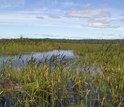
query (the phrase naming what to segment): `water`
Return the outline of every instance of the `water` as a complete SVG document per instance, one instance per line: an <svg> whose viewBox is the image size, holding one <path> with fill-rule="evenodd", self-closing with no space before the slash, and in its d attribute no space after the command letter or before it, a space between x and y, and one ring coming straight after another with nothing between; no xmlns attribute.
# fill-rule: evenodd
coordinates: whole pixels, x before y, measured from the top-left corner
<svg viewBox="0 0 124 107"><path fill-rule="evenodd" d="M34 61L38 63L39 62L46 62L48 65L50 60L53 56L58 60L55 60L53 63L53 68L57 62L60 62L64 60L69 59L77 58L80 56L73 54L75 53L71 50L51 50L53 51L43 52L34 52L27 54L18 55L14 55L10 56L11 55L5 56L0 56L0 64L1 62L0 66L3 62L6 66L7 65L11 64L15 66L13 67L21 66L19 67L24 67L22 66L33 60Z"/></svg>

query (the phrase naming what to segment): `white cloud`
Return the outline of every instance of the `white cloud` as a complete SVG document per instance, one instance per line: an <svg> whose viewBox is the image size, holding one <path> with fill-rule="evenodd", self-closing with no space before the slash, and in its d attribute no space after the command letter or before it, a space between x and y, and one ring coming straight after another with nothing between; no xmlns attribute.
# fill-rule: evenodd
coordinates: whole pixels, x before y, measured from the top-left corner
<svg viewBox="0 0 124 107"><path fill-rule="evenodd" d="M95 19L90 19L88 20L88 24L82 24L82 26L96 28L120 28L120 26L116 25L112 25L109 23L113 20L110 18L99 18Z"/></svg>
<svg viewBox="0 0 124 107"><path fill-rule="evenodd" d="M41 16L36 16L36 19L44 19L48 18L55 19L60 19L61 17L62 16L52 15L48 15L44 16L43 14L43 16L39 15Z"/></svg>
<svg viewBox="0 0 124 107"><path fill-rule="evenodd" d="M102 38L109 39L124 39L124 36L122 34L116 33L102 33Z"/></svg>
<svg viewBox="0 0 124 107"><path fill-rule="evenodd" d="M67 12L67 17L71 17L80 18L89 18L102 17L108 17L112 15L108 12L106 11L94 11L96 10L92 11L81 11L74 9Z"/></svg>
<svg viewBox="0 0 124 107"><path fill-rule="evenodd" d="M96 23L83 24L80 26L86 27L99 28L119 28L120 26L115 25L105 24L98 22Z"/></svg>
<svg viewBox="0 0 124 107"><path fill-rule="evenodd" d="M113 20L112 17L108 17L110 16L110 13L105 11L84 11L72 10L65 12L67 16L68 17L64 17L64 11L60 9L55 9L43 8L30 11L32 10L24 11L14 11L3 13L0 14L0 24L19 24L24 25L26 24L42 26L55 26L66 27L81 28L81 26L87 27L98 28L119 28L121 27L116 25L112 25L109 23ZM70 18L70 17L74 17L75 18ZM82 23L83 21L83 25ZM83 19L84 18L86 19Z"/></svg>
<svg viewBox="0 0 124 107"><path fill-rule="evenodd" d="M112 20L107 18L104 18L100 19L91 19L87 21L93 23L98 23L107 24L111 22Z"/></svg>
<svg viewBox="0 0 124 107"><path fill-rule="evenodd" d="M120 30L124 31L124 26L121 26L117 29Z"/></svg>
<svg viewBox="0 0 124 107"><path fill-rule="evenodd" d="M77 5L80 5L74 2L64 2L63 1L62 6L67 7L72 7L73 5L73 7Z"/></svg>
<svg viewBox="0 0 124 107"><path fill-rule="evenodd" d="M60 15L64 14L64 11L60 9L55 9L43 8L39 8L37 9L27 10L19 11L15 11L12 13L21 14L29 14L33 15L31 14L40 15L44 14L56 16L62 14Z"/></svg>
<svg viewBox="0 0 124 107"><path fill-rule="evenodd" d="M92 8L92 5L88 3L89 4L83 4L82 7L87 8Z"/></svg>
<svg viewBox="0 0 124 107"><path fill-rule="evenodd" d="M0 0L0 8L3 9L8 8L12 8L24 6L25 2L25 0Z"/></svg>
<svg viewBox="0 0 124 107"><path fill-rule="evenodd" d="M62 17L55 15L49 15L51 16L47 16L53 19L60 19Z"/></svg>
<svg viewBox="0 0 124 107"><path fill-rule="evenodd" d="M121 14L120 15L120 16L124 16L124 13L123 13Z"/></svg>
<svg viewBox="0 0 124 107"><path fill-rule="evenodd" d="M0 22L1 26L3 24L11 24L22 25L26 25L41 26L52 26L67 27L80 27L81 29L80 23L79 25L76 21L76 24L72 23L75 22L69 19L70 18L63 17L59 18L60 16L55 16L57 15L50 16L52 15L40 13L40 11L33 11L17 12L17 11L14 13L6 13L0 14ZM60 19L58 20L52 20L54 19L58 19L58 18Z"/></svg>
<svg viewBox="0 0 124 107"><path fill-rule="evenodd" d="M121 22L124 22L124 19L120 19Z"/></svg>
<svg viewBox="0 0 124 107"><path fill-rule="evenodd" d="M36 16L36 19L44 19L44 17L42 16Z"/></svg>
<svg viewBox="0 0 124 107"><path fill-rule="evenodd" d="M33 23L39 20L38 19L37 17L36 19L36 15L25 14L15 13L3 13L5 14L0 14L0 24L4 23L3 24L5 23L6 25L7 23L9 24L12 23L10 24L14 23L12 24L16 23L14 24L20 24Z"/></svg>
<svg viewBox="0 0 124 107"><path fill-rule="evenodd" d="M90 4L91 3L86 3L88 4L83 4L82 7L85 8L96 8L99 9L97 8L101 9L105 9L109 7L105 4L99 5L98 6Z"/></svg>

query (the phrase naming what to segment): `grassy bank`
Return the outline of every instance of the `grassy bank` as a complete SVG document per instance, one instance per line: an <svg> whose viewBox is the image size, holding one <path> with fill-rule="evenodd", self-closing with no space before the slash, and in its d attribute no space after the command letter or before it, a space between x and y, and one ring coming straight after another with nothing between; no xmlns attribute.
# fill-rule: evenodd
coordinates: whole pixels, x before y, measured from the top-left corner
<svg viewBox="0 0 124 107"><path fill-rule="evenodd" d="M8 55L21 54L25 53L41 51L42 53L42 51L46 51L54 49L69 49L76 50L76 52L79 51L83 51L84 49L84 52L90 51L92 52L96 51L103 50L102 47L108 47L109 49L109 46L113 48L113 47L115 48L119 48L116 50L120 50L121 51L123 47L124 40L64 40L48 39L25 39L21 38L23 39L1 39L0 42L0 55Z"/></svg>

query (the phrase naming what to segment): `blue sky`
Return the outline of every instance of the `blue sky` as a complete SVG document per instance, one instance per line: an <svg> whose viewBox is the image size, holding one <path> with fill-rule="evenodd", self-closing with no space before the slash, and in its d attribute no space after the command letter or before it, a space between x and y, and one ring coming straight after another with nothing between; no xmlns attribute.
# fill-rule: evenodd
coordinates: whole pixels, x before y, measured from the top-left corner
<svg viewBox="0 0 124 107"><path fill-rule="evenodd" d="M19 38L21 34L23 37L30 38L46 38L77 39L124 39L124 8L123 3L124 5L124 0L0 0L0 38Z"/></svg>

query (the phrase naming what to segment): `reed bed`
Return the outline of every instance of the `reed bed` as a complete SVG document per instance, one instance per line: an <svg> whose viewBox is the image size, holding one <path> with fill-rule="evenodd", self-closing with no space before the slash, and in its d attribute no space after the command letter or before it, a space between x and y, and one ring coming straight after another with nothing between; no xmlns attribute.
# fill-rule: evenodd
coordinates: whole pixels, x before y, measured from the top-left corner
<svg viewBox="0 0 124 107"><path fill-rule="evenodd" d="M3 106L7 105L13 107L69 107L73 107L71 106L78 107L123 107L124 105L124 65L124 44L87 44L69 43L47 42L42 41L38 42L24 40L19 42L4 42L5 47L2 47L3 43L0 43L0 48L4 49L0 52L1 56L3 54L19 54L27 52L38 51L44 51L54 49L63 49L67 50L69 49L73 50L76 54L80 55L80 59L72 60L72 67L67 63L57 63L55 67L56 68L52 68L52 62L57 59L52 59L50 64L46 64L45 62L39 63L37 67L35 61L30 61L30 63L22 68L19 67L13 68L11 64L6 66L2 63L2 68L0 72L0 102ZM14 47L13 50L10 44Z"/></svg>

